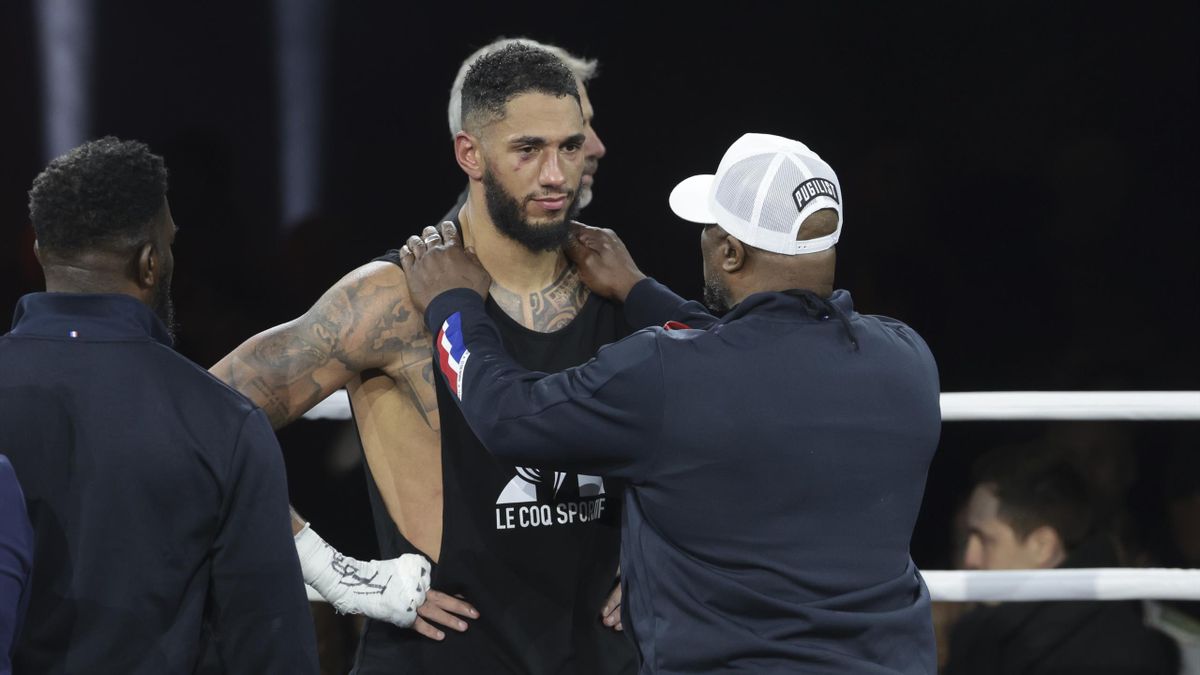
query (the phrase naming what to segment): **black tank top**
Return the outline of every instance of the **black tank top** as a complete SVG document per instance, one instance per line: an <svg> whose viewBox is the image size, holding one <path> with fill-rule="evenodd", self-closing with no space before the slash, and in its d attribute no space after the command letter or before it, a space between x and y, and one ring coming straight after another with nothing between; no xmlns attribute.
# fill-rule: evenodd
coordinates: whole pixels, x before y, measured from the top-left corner
<svg viewBox="0 0 1200 675"><path fill-rule="evenodd" d="M432 589L466 598L482 615L462 634L447 629L444 642L434 642L413 631L369 620L363 634L354 673L426 673L442 675L611 675L637 672L636 652L629 638L602 625L599 610L613 586L618 563L622 488L615 480L509 465L492 457L472 433L442 379L436 378L440 420L443 485L443 530L440 560L432 571ZM553 373L585 362L602 346L631 333L619 306L592 294L571 324L554 333L538 333L515 322L489 298L486 309L498 326L507 350L524 368ZM382 558L418 551L401 535L386 509L368 467L368 487ZM380 259L398 263L398 254L393 250Z"/></svg>

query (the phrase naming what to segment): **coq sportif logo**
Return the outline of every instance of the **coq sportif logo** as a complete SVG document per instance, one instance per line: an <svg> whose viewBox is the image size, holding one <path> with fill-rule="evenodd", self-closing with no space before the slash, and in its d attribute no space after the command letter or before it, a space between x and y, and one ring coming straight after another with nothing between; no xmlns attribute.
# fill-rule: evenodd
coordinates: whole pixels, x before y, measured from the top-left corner
<svg viewBox="0 0 1200 675"><path fill-rule="evenodd" d="M563 472L545 472L537 468L517 467L516 474L504 488L496 501L496 527L500 530L555 526L590 522L601 517L605 511L606 495L603 480L597 476L568 474ZM567 479L572 475L577 489L567 500L558 501Z"/></svg>

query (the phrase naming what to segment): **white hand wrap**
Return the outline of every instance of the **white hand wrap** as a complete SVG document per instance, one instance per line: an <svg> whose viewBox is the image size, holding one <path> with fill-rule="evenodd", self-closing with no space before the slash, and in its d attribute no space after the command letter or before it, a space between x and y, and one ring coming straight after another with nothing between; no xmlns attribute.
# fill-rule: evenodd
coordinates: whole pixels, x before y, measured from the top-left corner
<svg viewBox="0 0 1200 675"><path fill-rule="evenodd" d="M430 581L430 564L422 555L406 554L395 559L363 562L343 555L329 545L307 525L294 537L304 580L333 605L338 612L358 614L404 627L410 627L417 617L416 609L424 602Z"/></svg>

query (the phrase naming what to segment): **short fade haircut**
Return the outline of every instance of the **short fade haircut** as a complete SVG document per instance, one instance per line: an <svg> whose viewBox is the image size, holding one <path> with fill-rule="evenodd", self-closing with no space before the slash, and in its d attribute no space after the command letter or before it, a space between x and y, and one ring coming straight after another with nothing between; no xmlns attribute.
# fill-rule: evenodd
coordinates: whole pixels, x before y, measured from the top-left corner
<svg viewBox="0 0 1200 675"><path fill-rule="evenodd" d="M557 46L542 43L525 37L509 38L500 37L469 55L462 63L457 73L450 92L448 111L449 130L452 136L463 130L462 97L463 84L468 72L478 59L511 44L521 44L546 51L559 58L570 70L579 82L586 83L597 75L599 62L594 59L586 59L576 56Z"/></svg>
<svg viewBox="0 0 1200 675"><path fill-rule="evenodd" d="M1011 527L1022 541L1039 527L1048 526L1054 529L1069 553L1093 533L1096 526L1093 517L1094 496L1083 476L1066 460L1052 453L1038 454L1033 449L999 448L981 456L972 469L976 485L991 487L999 503L998 517Z"/></svg>
<svg viewBox="0 0 1200 675"><path fill-rule="evenodd" d="M580 100L575 78L563 62L547 51L522 44L511 44L479 59L471 66L464 81L462 95L462 126L477 129L487 124L504 118L506 105L519 95L535 92L557 97L571 96L578 104Z"/></svg>
<svg viewBox="0 0 1200 675"><path fill-rule="evenodd" d="M107 136L86 143L53 160L35 179L29 194L30 216L40 250L49 254L69 258L91 250L122 251L136 247L150 238L152 224L163 207L168 183L164 159L152 153L144 143Z"/></svg>

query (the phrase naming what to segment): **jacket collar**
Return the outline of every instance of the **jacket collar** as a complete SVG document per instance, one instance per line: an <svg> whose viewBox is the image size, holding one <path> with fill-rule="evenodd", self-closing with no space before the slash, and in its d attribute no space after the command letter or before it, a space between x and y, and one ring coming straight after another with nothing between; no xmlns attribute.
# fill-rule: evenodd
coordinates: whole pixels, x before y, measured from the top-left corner
<svg viewBox="0 0 1200 675"><path fill-rule="evenodd" d="M170 347L174 343L166 327L147 305L131 296L123 294L97 294L44 292L24 295L16 306L11 335L18 336L75 339L90 341L123 341L149 338Z"/></svg>

